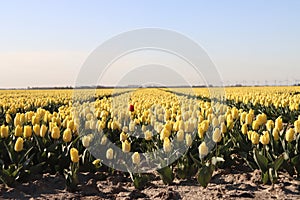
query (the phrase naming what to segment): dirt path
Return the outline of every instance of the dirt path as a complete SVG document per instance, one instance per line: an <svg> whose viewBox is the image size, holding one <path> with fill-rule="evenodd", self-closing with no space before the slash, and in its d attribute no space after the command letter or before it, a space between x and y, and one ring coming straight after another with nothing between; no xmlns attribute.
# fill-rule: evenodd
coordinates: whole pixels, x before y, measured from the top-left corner
<svg viewBox="0 0 300 200"><path fill-rule="evenodd" d="M249 172L244 172L236 170L220 170L216 171L211 182L207 188L201 188L195 179L181 181L175 180L173 185L165 186L157 177L144 189L140 191L136 190L128 177L121 175L108 176L107 178L101 174L82 173L79 177L82 185L79 185L79 191L74 193L67 192L64 188L64 178L59 175L55 175L45 174L37 180L32 181L18 185L14 188L5 188L2 184L0 187L1 198L10 199L190 199L278 199L300 199L300 179L294 179L285 173L279 173L279 183L273 186L259 184L259 171Z"/></svg>

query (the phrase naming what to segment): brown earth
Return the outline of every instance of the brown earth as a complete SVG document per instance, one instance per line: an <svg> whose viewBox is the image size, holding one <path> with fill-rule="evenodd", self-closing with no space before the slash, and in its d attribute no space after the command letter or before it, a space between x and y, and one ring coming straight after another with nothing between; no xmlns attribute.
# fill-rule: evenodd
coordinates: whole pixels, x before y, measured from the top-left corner
<svg viewBox="0 0 300 200"><path fill-rule="evenodd" d="M81 173L79 177L81 184L77 192L71 193L66 191L64 177L59 175L55 175L45 174L30 181L22 184L18 184L15 188L5 188L4 185L0 185L0 198L9 199L190 199L279 199L300 199L300 179L291 177L286 173L279 173L279 182L273 186L271 185L264 185L260 183L260 172L257 170L253 172L248 170L229 169L225 170L217 170L207 188L201 188L195 179L185 180L180 181L176 179L172 185L168 186L164 185L157 175L148 185L144 190L136 190L133 185L130 179L121 174L106 176L102 173L95 174L87 173Z"/></svg>

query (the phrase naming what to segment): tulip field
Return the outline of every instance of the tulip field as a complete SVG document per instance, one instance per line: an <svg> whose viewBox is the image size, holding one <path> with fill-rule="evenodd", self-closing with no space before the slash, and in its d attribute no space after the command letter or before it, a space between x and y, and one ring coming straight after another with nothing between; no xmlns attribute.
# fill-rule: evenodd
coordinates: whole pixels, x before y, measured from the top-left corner
<svg viewBox="0 0 300 200"><path fill-rule="evenodd" d="M225 99L220 100L211 98L208 88L152 88L110 89L97 89L90 93L82 93L82 98L74 97L74 90L0 90L0 182L11 187L27 180L35 174L58 173L65 177L66 189L70 191L75 191L79 183L78 174L85 172L114 173L118 169L132 180L134 186L138 189L144 188L151 179L153 174L160 178L163 183L169 185L175 180L188 180L196 178L200 187L208 186L215 170L230 168L237 165L246 165L252 170L260 170L261 184L278 184L278 173L286 172L292 177L297 177L300 173L300 87L293 86L287 87L231 87L225 88ZM152 158L148 152L154 152L160 150L160 157ZM115 150L113 143L120 151Z"/></svg>

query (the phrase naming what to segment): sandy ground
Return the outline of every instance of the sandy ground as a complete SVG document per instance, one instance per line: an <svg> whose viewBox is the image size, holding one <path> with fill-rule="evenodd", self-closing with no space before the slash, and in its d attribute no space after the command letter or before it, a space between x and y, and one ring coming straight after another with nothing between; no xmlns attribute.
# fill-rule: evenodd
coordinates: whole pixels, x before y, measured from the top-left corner
<svg viewBox="0 0 300 200"><path fill-rule="evenodd" d="M291 177L286 173L279 173L279 183L273 185L263 185L259 183L260 172L257 170L253 172L235 169L228 169L226 170L217 170L207 188L201 188L195 179L185 180L175 180L173 184L169 186L164 185L161 180L157 177L147 185L146 189L140 190L136 190L133 185L130 179L121 174L117 174L112 176L106 176L102 173L95 174L87 173L82 173L79 177L81 184L78 191L74 193L67 192L65 189L64 178L59 175L54 175L46 174L31 181L18 185L14 188L5 188L4 185L0 185L0 198L11 199L190 199L279 199L300 199L300 179Z"/></svg>

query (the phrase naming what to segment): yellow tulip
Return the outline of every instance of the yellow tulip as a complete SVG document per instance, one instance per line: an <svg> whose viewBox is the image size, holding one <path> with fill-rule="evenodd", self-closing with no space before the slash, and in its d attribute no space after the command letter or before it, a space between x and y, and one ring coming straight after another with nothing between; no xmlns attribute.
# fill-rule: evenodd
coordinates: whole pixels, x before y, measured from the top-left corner
<svg viewBox="0 0 300 200"><path fill-rule="evenodd" d="M172 147L171 144L171 143L168 137L166 137L165 139L164 137L163 148L166 153L169 153L170 152Z"/></svg>
<svg viewBox="0 0 300 200"><path fill-rule="evenodd" d="M184 135L185 137L184 132L183 130L179 130L177 133L176 138L178 142L182 142L184 139Z"/></svg>
<svg viewBox="0 0 300 200"><path fill-rule="evenodd" d="M67 128L71 128L69 129L74 130L74 122L75 121L71 120L67 122Z"/></svg>
<svg viewBox="0 0 300 200"><path fill-rule="evenodd" d="M121 132L120 137L120 141L122 142L126 140L127 140L128 137L126 133L125 132Z"/></svg>
<svg viewBox="0 0 300 200"><path fill-rule="evenodd" d="M23 142L24 142L22 138L20 137L18 137L15 144L14 149L16 152L19 152L23 150Z"/></svg>
<svg viewBox="0 0 300 200"><path fill-rule="evenodd" d="M270 132L273 130L274 126L274 122L272 120L268 120L266 126L267 130Z"/></svg>
<svg viewBox="0 0 300 200"><path fill-rule="evenodd" d="M130 152L131 148L131 145L129 141L127 140L123 141L122 142L122 151L126 153Z"/></svg>
<svg viewBox="0 0 300 200"><path fill-rule="evenodd" d="M70 142L72 138L72 133L70 128L69 128L65 129L65 130L63 134L63 141L66 142Z"/></svg>
<svg viewBox="0 0 300 200"><path fill-rule="evenodd" d="M252 125L252 129L256 131L257 130L258 130L260 125L258 121L254 120L256 121L253 121Z"/></svg>
<svg viewBox="0 0 300 200"><path fill-rule="evenodd" d="M23 132L23 127L19 125L18 124L15 128L15 134L13 134L17 137L18 137L22 136Z"/></svg>
<svg viewBox="0 0 300 200"><path fill-rule="evenodd" d="M29 125L28 125L24 127L23 137L26 138L33 136L32 135L32 127Z"/></svg>
<svg viewBox="0 0 300 200"><path fill-rule="evenodd" d="M264 145L265 145L269 144L270 140L269 136L269 132L268 131L264 131L263 133L264 134L260 136L260 142Z"/></svg>
<svg viewBox="0 0 300 200"><path fill-rule="evenodd" d="M295 138L295 130L293 128L289 128L286 133L285 138L287 142L292 142Z"/></svg>
<svg viewBox="0 0 300 200"><path fill-rule="evenodd" d="M21 125L20 118L20 113L17 113L14 119L14 126Z"/></svg>
<svg viewBox="0 0 300 200"><path fill-rule="evenodd" d="M51 133L51 137L54 139L59 139L60 137L60 129L56 126L55 125L52 129Z"/></svg>
<svg viewBox="0 0 300 200"><path fill-rule="evenodd" d="M201 122L201 127L205 133L208 129L209 127L209 121L207 120L205 120Z"/></svg>
<svg viewBox="0 0 300 200"><path fill-rule="evenodd" d="M245 122L247 125L251 125L253 121L253 115L248 113L246 116L245 121Z"/></svg>
<svg viewBox="0 0 300 200"><path fill-rule="evenodd" d="M74 163L78 163L79 161L79 157L78 150L76 148L72 148L70 149L70 153L71 161Z"/></svg>
<svg viewBox="0 0 300 200"><path fill-rule="evenodd" d="M40 133L40 125L39 124L35 124L33 127L33 130L36 136L37 134L37 137Z"/></svg>
<svg viewBox="0 0 300 200"><path fill-rule="evenodd" d="M1 128L1 138L7 138L8 136L9 130L8 126L2 125Z"/></svg>
<svg viewBox="0 0 300 200"><path fill-rule="evenodd" d="M245 135L246 135L248 131L248 127L247 124L243 124L241 128L241 132Z"/></svg>
<svg viewBox="0 0 300 200"><path fill-rule="evenodd" d="M259 134L257 132L253 131L251 135L251 142L256 145L257 143L258 145L260 137Z"/></svg>
<svg viewBox="0 0 300 200"><path fill-rule="evenodd" d="M186 145L189 147L192 146L193 140L191 134L188 134L188 132L185 136Z"/></svg>
<svg viewBox="0 0 300 200"><path fill-rule="evenodd" d="M212 138L215 143L217 143L221 141L222 137L222 136L221 132L219 128L216 128L213 133L213 134Z"/></svg>
<svg viewBox="0 0 300 200"><path fill-rule="evenodd" d="M135 152L134 154L133 152L132 159L133 164L138 165L140 164L140 154L137 152Z"/></svg>
<svg viewBox="0 0 300 200"><path fill-rule="evenodd" d="M45 137L45 136L47 132L47 126L46 126L43 124L40 128L40 137Z"/></svg>
<svg viewBox="0 0 300 200"><path fill-rule="evenodd" d="M278 128L274 128L272 132L272 134L274 138L275 141L278 141L279 139L279 132Z"/></svg>
<svg viewBox="0 0 300 200"><path fill-rule="evenodd" d="M160 139L163 140L164 140L164 138L168 137L172 134L171 133L168 129L164 128L163 128L160 134Z"/></svg>
<svg viewBox="0 0 300 200"><path fill-rule="evenodd" d="M208 148L205 142L202 142L199 146L198 151L199 149L199 156L201 159L207 155L208 153Z"/></svg>
<svg viewBox="0 0 300 200"><path fill-rule="evenodd" d="M222 122L221 125L221 131L224 135L227 131L227 128L224 122Z"/></svg>
<svg viewBox="0 0 300 200"><path fill-rule="evenodd" d="M146 130L148 131L144 132L145 140L148 141L152 139L152 132L150 130Z"/></svg>
<svg viewBox="0 0 300 200"><path fill-rule="evenodd" d="M10 114L6 114L6 123L10 124L12 122L12 118Z"/></svg>
<svg viewBox="0 0 300 200"><path fill-rule="evenodd" d="M203 126L198 126L198 135L200 139L204 138L205 132L202 127Z"/></svg>
<svg viewBox="0 0 300 200"><path fill-rule="evenodd" d="M275 120L275 128L276 126L279 130L280 132L283 128L283 124L282 119L283 118L279 117Z"/></svg>
<svg viewBox="0 0 300 200"><path fill-rule="evenodd" d="M296 133L300 133L300 120L296 120L294 123L295 134Z"/></svg>
<svg viewBox="0 0 300 200"><path fill-rule="evenodd" d="M113 149L111 148L109 148L106 152L106 157L108 160L112 160L114 155Z"/></svg>
<svg viewBox="0 0 300 200"><path fill-rule="evenodd" d="M102 145L106 145L107 141L107 136L105 135L103 135L101 139L100 145L101 144Z"/></svg>

